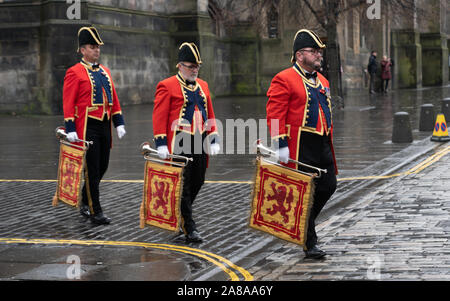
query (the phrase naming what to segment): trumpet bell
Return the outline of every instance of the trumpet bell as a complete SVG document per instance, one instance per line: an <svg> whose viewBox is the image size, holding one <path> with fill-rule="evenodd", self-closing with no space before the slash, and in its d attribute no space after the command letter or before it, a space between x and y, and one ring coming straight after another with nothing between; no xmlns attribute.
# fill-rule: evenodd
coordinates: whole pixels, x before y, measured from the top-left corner
<svg viewBox="0 0 450 301"><path fill-rule="evenodd" d="M149 142L143 142L140 146L141 154L144 155L148 155L154 153L152 154L157 154L157 151L151 147Z"/></svg>
<svg viewBox="0 0 450 301"><path fill-rule="evenodd" d="M274 151L267 147L262 144L260 139L257 139L254 144L256 147L258 156L278 156L278 154ZM289 162L308 168L316 171L317 173L317 177L320 178L322 174L323 173L327 173L327 169L323 169L303 163L299 161L289 158ZM266 153L264 153L260 151L264 151Z"/></svg>
<svg viewBox="0 0 450 301"><path fill-rule="evenodd" d="M64 126L60 126L55 129L55 134L57 138L58 139L62 142L61 143L67 144L73 146L75 145L71 143L67 140L67 134ZM87 150L90 144L93 144L93 141L89 141L78 139L75 141L79 142L83 142Z"/></svg>
<svg viewBox="0 0 450 301"><path fill-rule="evenodd" d="M65 127L61 126L60 126L55 129L56 138L57 137L59 139L64 139L68 136L67 135L65 131Z"/></svg>
<svg viewBox="0 0 450 301"><path fill-rule="evenodd" d="M170 159L181 160L185 161L185 163L177 163L172 161L168 161L156 158L158 157L158 151L154 149L151 147L149 142L143 142L140 146L140 150L145 159L166 164L168 163L171 164L175 165L184 166L189 162L187 161L193 161L193 159L191 158L179 155L169 154L168 158Z"/></svg>

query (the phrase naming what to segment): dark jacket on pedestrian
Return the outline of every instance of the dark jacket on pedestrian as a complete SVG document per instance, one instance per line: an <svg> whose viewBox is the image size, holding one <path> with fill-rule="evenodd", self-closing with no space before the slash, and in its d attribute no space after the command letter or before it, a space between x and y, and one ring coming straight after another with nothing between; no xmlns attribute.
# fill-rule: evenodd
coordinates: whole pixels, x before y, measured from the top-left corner
<svg viewBox="0 0 450 301"><path fill-rule="evenodd" d="M376 56L372 55L371 55L369 59L368 67L367 68L369 73L372 74L373 74L377 72L377 67Z"/></svg>

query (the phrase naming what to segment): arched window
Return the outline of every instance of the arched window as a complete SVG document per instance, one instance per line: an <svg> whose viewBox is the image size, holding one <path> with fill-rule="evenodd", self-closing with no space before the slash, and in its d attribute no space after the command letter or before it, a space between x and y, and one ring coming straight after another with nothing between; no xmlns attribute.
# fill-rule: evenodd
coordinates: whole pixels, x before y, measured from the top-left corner
<svg viewBox="0 0 450 301"><path fill-rule="evenodd" d="M223 27L223 18L220 11L217 6L212 0L208 1L208 12L211 19L212 32L217 36L219 37L223 36L224 32Z"/></svg>
<svg viewBox="0 0 450 301"><path fill-rule="evenodd" d="M351 49L354 49L354 20L353 11L349 10L347 13L347 47Z"/></svg>
<svg viewBox="0 0 450 301"><path fill-rule="evenodd" d="M274 4L272 2L272 4L269 10L268 11L267 17L268 31L268 37L271 38L278 38L278 10Z"/></svg>

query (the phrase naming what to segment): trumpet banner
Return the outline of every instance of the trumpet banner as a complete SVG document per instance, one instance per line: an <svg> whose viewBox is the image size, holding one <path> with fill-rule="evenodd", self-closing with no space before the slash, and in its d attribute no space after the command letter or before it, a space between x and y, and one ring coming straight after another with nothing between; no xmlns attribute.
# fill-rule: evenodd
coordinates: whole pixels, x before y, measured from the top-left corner
<svg viewBox="0 0 450 301"><path fill-rule="evenodd" d="M85 156L85 150L80 149L61 143L60 148L60 152L58 168L58 176L57 189L53 201L53 206L56 206L59 200L63 201L63 202L72 206L77 206L81 200L81 184L83 180L83 172Z"/></svg>
<svg viewBox="0 0 450 301"><path fill-rule="evenodd" d="M145 169L143 201L141 205L140 220L140 225L142 229L146 224L172 231L179 231L181 220L180 208L182 189L182 177L183 167L170 166L149 161L146 161Z"/></svg>
<svg viewBox="0 0 450 301"><path fill-rule="evenodd" d="M306 236L310 211L313 204L314 184L313 177L279 165L274 164L259 157L257 160L256 176L253 190L251 211L249 225L250 227L270 234L276 237L304 246L306 242Z"/></svg>

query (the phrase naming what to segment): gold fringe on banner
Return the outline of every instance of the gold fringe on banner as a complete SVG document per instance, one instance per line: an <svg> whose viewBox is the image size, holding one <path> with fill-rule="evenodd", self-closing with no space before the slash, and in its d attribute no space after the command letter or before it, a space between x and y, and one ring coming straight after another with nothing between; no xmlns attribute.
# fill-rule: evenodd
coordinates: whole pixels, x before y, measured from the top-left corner
<svg viewBox="0 0 450 301"><path fill-rule="evenodd" d="M144 210L145 204L145 200L143 199L142 203L141 201L140 212L140 227L141 229L145 227L145 215Z"/></svg>
<svg viewBox="0 0 450 301"><path fill-rule="evenodd" d="M78 207L78 205L81 200L81 185L83 181L83 172L85 161L85 150L73 147L62 142L61 141L58 167L57 186L55 194L52 200L52 205L57 206L59 200L71 206Z"/></svg>
<svg viewBox="0 0 450 301"><path fill-rule="evenodd" d="M141 227L146 224L168 230L173 231L179 231L181 220L181 211L180 207L181 202L182 186L183 168L154 162L150 161L146 161L145 168L143 200L140 211L140 223Z"/></svg>
<svg viewBox="0 0 450 301"><path fill-rule="evenodd" d="M314 176L307 174L258 158L256 170L255 182L252 194L251 212L249 222L250 227L270 234L281 239L303 246L305 243L309 217L313 202L314 184Z"/></svg>
<svg viewBox="0 0 450 301"><path fill-rule="evenodd" d="M55 207L58 205L58 198L57 193L56 191L52 199L52 206Z"/></svg>

